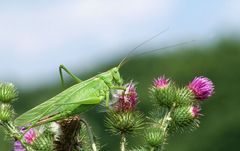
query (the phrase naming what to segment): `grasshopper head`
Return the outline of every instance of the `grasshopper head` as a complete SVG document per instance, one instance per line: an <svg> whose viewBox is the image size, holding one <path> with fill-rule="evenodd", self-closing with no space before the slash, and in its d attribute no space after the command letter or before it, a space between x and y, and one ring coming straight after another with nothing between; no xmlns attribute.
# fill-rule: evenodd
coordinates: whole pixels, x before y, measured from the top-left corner
<svg viewBox="0 0 240 151"><path fill-rule="evenodd" d="M120 75L118 67L115 67L111 69L111 73L113 78L113 80L116 84L121 85L123 84L123 81Z"/></svg>

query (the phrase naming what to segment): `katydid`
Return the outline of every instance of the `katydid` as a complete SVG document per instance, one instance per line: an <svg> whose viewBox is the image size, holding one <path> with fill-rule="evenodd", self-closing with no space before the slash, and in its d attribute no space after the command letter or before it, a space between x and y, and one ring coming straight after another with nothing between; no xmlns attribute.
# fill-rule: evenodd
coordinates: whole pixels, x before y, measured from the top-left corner
<svg viewBox="0 0 240 151"><path fill-rule="evenodd" d="M83 81L73 74L64 66L60 65L59 69L62 85L63 83L62 69L67 73L78 83L69 88L50 99L39 105L16 118L14 122L16 126L25 126L30 124L32 128L37 125L59 120L66 118L70 116L76 115L88 110L98 104L103 100L106 100L106 107L110 106L109 105L110 91L113 89L125 89L123 86L123 81L120 75L119 70L126 60L128 56L140 47L146 43L150 41L162 33L168 30L168 28L148 39L144 41L131 50L127 56L122 60L118 66L111 69L105 72L99 74L87 80Z"/></svg>
<svg viewBox="0 0 240 151"><path fill-rule="evenodd" d="M108 106L109 102L110 89L124 89L123 85L123 81L120 75L119 71L119 67L115 67L105 72L99 74L87 80L83 81L79 79L70 72L61 64L60 68L61 81L63 82L61 69L63 69L73 77L78 83L69 88L50 99L30 110L18 117L15 121L15 125L20 126L31 124L31 126L35 126L38 122L42 122L47 123L52 121L56 121L74 115L79 114L93 107L98 104L103 100L106 100L106 106Z"/></svg>
<svg viewBox="0 0 240 151"><path fill-rule="evenodd" d="M50 99L37 106L16 118L14 122L16 126L22 126L31 125L31 127L42 124L60 120L65 118L79 114L90 109L96 105L100 104L101 100L105 100L106 108L109 104L110 93L112 89L120 89L124 90L123 81L120 75L119 71L120 67L124 64L128 56L144 44L150 41L156 37L160 34L168 30L166 29L158 34L143 42L133 49L130 52L120 63L118 66L111 69L105 72L99 74L87 80L83 81L73 74L64 66L61 64L59 68L60 74L62 85L63 83L62 69L67 72L70 76L79 83L74 85ZM188 42L178 43L178 44L165 47L158 49L147 51L149 52L153 52L157 50L170 48L185 44Z"/></svg>

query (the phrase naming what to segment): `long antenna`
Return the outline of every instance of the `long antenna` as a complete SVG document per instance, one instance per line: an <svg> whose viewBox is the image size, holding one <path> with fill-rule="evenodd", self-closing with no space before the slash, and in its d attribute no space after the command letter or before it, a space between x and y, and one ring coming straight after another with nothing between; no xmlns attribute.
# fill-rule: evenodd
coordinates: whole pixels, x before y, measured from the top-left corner
<svg viewBox="0 0 240 151"><path fill-rule="evenodd" d="M142 56L147 54L157 52L155 51L163 50L171 48L173 48L186 45L195 41L196 40L189 40L191 41L180 42L182 43L177 43L173 45L169 45L164 47L159 48L146 51L141 53L135 56L137 57Z"/></svg>
<svg viewBox="0 0 240 151"><path fill-rule="evenodd" d="M131 50L129 52L122 60L119 64L118 67L119 68L123 65L127 58L132 54L140 47L149 42L160 35L161 34L169 30L169 27L165 29L157 34L146 40L142 42L134 48Z"/></svg>

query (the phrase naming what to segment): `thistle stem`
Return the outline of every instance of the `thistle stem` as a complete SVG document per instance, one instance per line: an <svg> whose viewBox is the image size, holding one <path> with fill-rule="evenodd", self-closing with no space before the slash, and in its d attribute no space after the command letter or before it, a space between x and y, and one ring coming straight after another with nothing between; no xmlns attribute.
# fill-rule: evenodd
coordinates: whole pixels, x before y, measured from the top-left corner
<svg viewBox="0 0 240 151"><path fill-rule="evenodd" d="M125 134L123 133L121 133L121 138L120 145L120 149L121 151L125 151L126 139Z"/></svg>
<svg viewBox="0 0 240 151"><path fill-rule="evenodd" d="M161 124L163 131L164 138L168 137L167 136L167 129L172 119L171 120L171 115L173 111L175 108L176 104L174 103L170 109L168 113L166 113L166 115L164 117L162 124ZM163 151L164 147L164 142L161 146L161 147L160 151Z"/></svg>
<svg viewBox="0 0 240 151"><path fill-rule="evenodd" d="M20 138L22 138L22 135L19 131L13 124L12 122L4 122L6 123L2 123L2 124L13 137L17 140L21 142L22 146L26 149L28 150L26 151L34 151L25 141L25 140Z"/></svg>
<svg viewBox="0 0 240 151"><path fill-rule="evenodd" d="M154 151L156 149L152 147L150 151Z"/></svg>
<svg viewBox="0 0 240 151"><path fill-rule="evenodd" d="M97 151L96 143L95 143L93 134L90 126L85 120L81 119L81 120L85 125L87 129L89 137L91 142L91 146L93 151Z"/></svg>

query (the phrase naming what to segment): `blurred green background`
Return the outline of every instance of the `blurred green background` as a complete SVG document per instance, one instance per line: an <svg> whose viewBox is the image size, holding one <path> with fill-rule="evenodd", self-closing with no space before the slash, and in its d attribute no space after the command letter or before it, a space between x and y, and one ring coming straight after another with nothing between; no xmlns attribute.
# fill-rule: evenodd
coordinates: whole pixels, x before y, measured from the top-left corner
<svg viewBox="0 0 240 151"><path fill-rule="evenodd" d="M185 85L195 77L203 75L211 79L215 85L215 93L209 100L203 103L202 114L200 128L190 133L177 134L170 137L165 151L233 151L240 150L240 103L239 96L240 74L240 40L237 38L228 38L202 46L193 46L186 48L179 47L176 49L185 49L182 51L172 51L159 54L151 54L132 59L121 69L121 73L126 82L132 80L137 82L137 88L139 95L139 109L147 114L152 106L148 97L148 89L151 84L153 79L161 75L164 75L173 79L181 86ZM18 115L55 95L63 90L60 85L60 81L41 87L33 88L27 91L20 88L20 99L13 104ZM106 151L113 150L114 146L118 145L119 138L111 135L104 130L104 113L98 113L94 110L83 115L88 119L100 141L104 146L102 150ZM82 79L86 79L100 72L102 72L116 65L119 61L115 61L110 64L104 64L90 73L81 74ZM3 139L5 138L1 131L0 146L0 151L6 151L10 150L11 142ZM137 136L129 139L129 146L136 146L142 144L142 135ZM68 82L68 86L72 85L73 81L68 77L65 76ZM78 74L80 78L80 73L76 73Z"/></svg>

